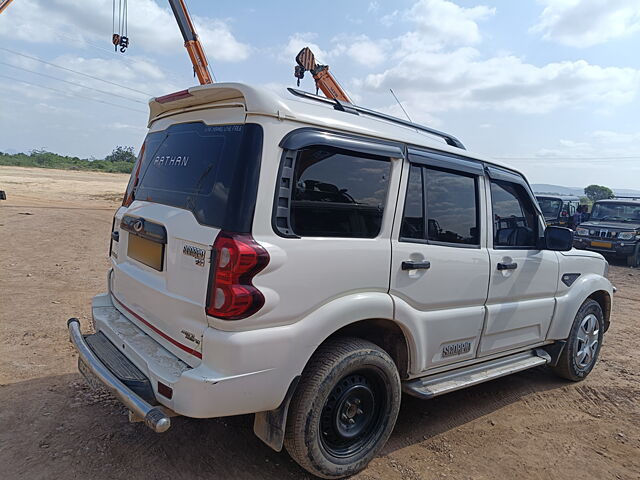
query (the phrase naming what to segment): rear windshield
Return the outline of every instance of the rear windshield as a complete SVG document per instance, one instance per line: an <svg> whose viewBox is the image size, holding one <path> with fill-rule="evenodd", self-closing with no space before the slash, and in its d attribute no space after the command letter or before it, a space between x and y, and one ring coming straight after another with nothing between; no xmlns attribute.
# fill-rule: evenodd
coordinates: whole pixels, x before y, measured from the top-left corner
<svg viewBox="0 0 640 480"><path fill-rule="evenodd" d="M562 205L562 200L546 197L537 197L538 202L540 206L542 212L545 218L557 218L560 212Z"/></svg>
<svg viewBox="0 0 640 480"><path fill-rule="evenodd" d="M199 122L173 125L166 130L149 134L146 139L137 184L133 193L135 200L150 201L190 210L200 223L239 232L250 231L256 195L262 144L262 128L255 124L227 125L207 125Z"/></svg>

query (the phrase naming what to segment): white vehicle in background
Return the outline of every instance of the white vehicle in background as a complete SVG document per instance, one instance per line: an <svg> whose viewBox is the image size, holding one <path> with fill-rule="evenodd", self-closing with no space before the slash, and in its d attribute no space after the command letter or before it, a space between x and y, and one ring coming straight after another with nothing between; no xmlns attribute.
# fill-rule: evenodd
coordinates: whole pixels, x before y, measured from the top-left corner
<svg viewBox="0 0 640 480"><path fill-rule="evenodd" d="M71 338L80 354L79 367L88 379L104 384L139 418L158 433L168 429L172 414L203 418L255 413L254 432L278 452L283 446L304 469L323 478L340 478L360 471L377 454L393 430L403 392L425 399L539 365L549 365L563 377L576 381L588 376L596 361L610 318L613 287L606 277L608 265L599 253L573 250L570 229L547 227L528 183L520 173L469 153L453 136L359 107L292 90L286 98L239 83L217 83L153 99L150 103L149 132L120 208L113 219L107 292L93 299L95 334L82 336L77 318L68 321Z"/></svg>

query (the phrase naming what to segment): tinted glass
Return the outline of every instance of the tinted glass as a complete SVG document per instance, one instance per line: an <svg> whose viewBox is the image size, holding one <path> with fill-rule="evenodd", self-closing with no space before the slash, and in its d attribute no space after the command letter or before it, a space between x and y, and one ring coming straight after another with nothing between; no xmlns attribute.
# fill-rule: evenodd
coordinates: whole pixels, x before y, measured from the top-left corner
<svg viewBox="0 0 640 480"><path fill-rule="evenodd" d="M606 202L596 202L593 207L590 219L593 220L597 220L629 222L636 222L640 221L640 204L636 205L635 204Z"/></svg>
<svg viewBox="0 0 640 480"><path fill-rule="evenodd" d="M404 211L401 229L401 237L413 239L425 239L424 224L424 209L423 186L422 175L423 169L412 164L405 199Z"/></svg>
<svg viewBox="0 0 640 480"><path fill-rule="evenodd" d="M538 202L544 217L550 219L554 219L558 217L562 208L563 204L562 200L546 197L537 197Z"/></svg>
<svg viewBox="0 0 640 480"><path fill-rule="evenodd" d="M514 183L499 181L491 181L491 191L494 226L494 246L530 247L534 247L536 243L537 221L532 201L522 186Z"/></svg>
<svg viewBox="0 0 640 480"><path fill-rule="evenodd" d="M479 245L479 231L477 221L477 189L475 177L427 168L424 170L426 191L427 233L428 240L440 242Z"/></svg>
<svg viewBox="0 0 640 480"><path fill-rule="evenodd" d="M200 123L175 124L164 131L151 133L146 138L139 179L134 191L134 199L165 204L192 211L200 223L242 232L250 229L255 201L262 143L262 128L256 124L211 126Z"/></svg>
<svg viewBox="0 0 640 480"><path fill-rule="evenodd" d="M291 226L296 235L305 236L352 237L373 238L379 234L387 194L391 164L389 159L352 154L321 148L310 148L300 151L295 163L291 207Z"/></svg>

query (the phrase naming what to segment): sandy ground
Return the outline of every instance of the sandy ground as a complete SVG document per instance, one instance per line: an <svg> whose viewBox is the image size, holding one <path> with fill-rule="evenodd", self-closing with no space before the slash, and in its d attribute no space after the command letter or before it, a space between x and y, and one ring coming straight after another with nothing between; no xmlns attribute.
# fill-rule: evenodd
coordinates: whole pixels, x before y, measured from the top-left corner
<svg viewBox="0 0 640 480"><path fill-rule="evenodd" d="M309 478L285 453L275 453L253 436L251 415L208 420L174 419L172 428L164 434L155 434L141 424L129 424L123 408L106 394L89 390L76 370L76 359L66 333L66 318L78 315L87 329L91 296L104 290L111 217L128 179L121 175L0 167L0 189L7 190L8 200L0 204L0 477L8 479L224 479L229 478L258 479ZM365 471L355 477L361 480L382 479L640 479L640 471L640 295L640 272L618 263L611 268L611 278L618 287L611 328L606 335L599 364L585 382L569 383L559 379L542 367L428 401L405 397L395 431L382 453Z"/></svg>

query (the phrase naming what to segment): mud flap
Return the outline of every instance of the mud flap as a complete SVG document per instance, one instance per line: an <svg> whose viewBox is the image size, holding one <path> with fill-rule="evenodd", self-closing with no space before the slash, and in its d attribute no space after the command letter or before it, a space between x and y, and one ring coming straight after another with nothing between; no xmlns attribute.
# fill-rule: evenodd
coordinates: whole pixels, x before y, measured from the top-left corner
<svg viewBox="0 0 640 480"><path fill-rule="evenodd" d="M254 419L254 431L255 435L274 450L280 452L283 447L287 415L290 402L294 392L300 379L299 375L291 382L284 399L278 408L269 411L257 412Z"/></svg>
<svg viewBox="0 0 640 480"><path fill-rule="evenodd" d="M559 340L552 344L541 348L546 351L550 355L551 361L547 364L552 367L557 366L558 361L563 352L566 345L566 340Z"/></svg>

